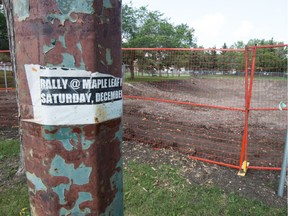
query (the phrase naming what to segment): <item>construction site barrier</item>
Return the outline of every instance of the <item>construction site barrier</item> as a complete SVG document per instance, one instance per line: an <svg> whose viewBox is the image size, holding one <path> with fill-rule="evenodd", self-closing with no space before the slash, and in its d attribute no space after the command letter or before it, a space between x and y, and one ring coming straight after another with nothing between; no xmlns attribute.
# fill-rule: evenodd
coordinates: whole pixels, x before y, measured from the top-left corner
<svg viewBox="0 0 288 216"><path fill-rule="evenodd" d="M280 103L287 104L287 45L282 45L253 46L242 49L199 49L157 48L122 48L125 79L129 82L124 88L125 99L124 106L124 118L129 139L129 134L135 139L156 146L171 148L187 154L190 158L239 169L239 175L245 175L247 169L276 170L281 169L287 124L287 108L279 108ZM145 120L143 124L133 125L133 119L136 115ZM132 110L134 106L138 106L138 110ZM155 107L154 111L151 107Z"/></svg>
<svg viewBox="0 0 288 216"><path fill-rule="evenodd" d="M238 169L245 173L247 168L263 170L280 170L283 157L284 144L287 127L287 108L281 108L279 104L287 104L287 44L279 45L254 46L243 49L233 49L147 48L122 48L123 75L125 79L124 92L124 127L126 136L159 147L172 148L180 152L187 154L189 158ZM15 89L13 74L6 66L6 75L4 75L3 64L0 68L0 88L6 90ZM135 123L135 117L141 120L142 124ZM156 108L146 112L148 106ZM6 54L10 51L0 51ZM137 109L132 108L136 103Z"/></svg>

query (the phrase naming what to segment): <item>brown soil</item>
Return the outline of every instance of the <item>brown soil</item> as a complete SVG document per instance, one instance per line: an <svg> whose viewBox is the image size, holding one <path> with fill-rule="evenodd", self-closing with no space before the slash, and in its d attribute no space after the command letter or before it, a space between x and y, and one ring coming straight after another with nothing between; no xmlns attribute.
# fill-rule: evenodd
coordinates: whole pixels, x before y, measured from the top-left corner
<svg viewBox="0 0 288 216"><path fill-rule="evenodd" d="M278 188L280 171L261 171L249 169L247 175L243 177L237 175L238 170L204 163L190 159L186 156L191 156L203 158L237 166L239 162L244 126L245 113L233 110L214 109L207 107L202 107L201 104L208 104L214 106L223 106L235 108L244 108L245 100L244 83L243 79L204 79L194 78L190 80L141 83L126 83L124 87L124 95L129 95L188 102L200 104L199 106L195 106L155 101L146 101L125 98L124 103L124 155L130 159L146 162L175 164L181 169L188 180L198 184L213 184L228 192L232 192L245 197L251 197L274 206L287 206L287 194L284 198L280 198L275 194ZM275 111L267 112L251 111L249 127L249 161L253 166L268 167L281 167L287 124L287 112ZM252 108L265 107L276 107L283 98L287 98L287 86L286 82L255 80L251 104Z"/></svg>
<svg viewBox="0 0 288 216"><path fill-rule="evenodd" d="M128 99L124 100L124 135L127 140L136 140L150 144L154 147L170 147L181 152L194 156L229 164L239 166L244 127L245 113L234 109L244 109L245 100L244 99L243 79L203 79L196 78L189 80L180 80L160 82L140 83L129 83L124 86L124 95L142 96L167 100L173 100L179 102L191 102L199 105L195 106L167 102L134 100ZM281 167L287 126L287 111L277 111L250 111L249 120L249 134L248 138L249 148L249 161L252 166L263 167ZM254 84L251 104L252 108L267 107L278 107L279 102L286 98L287 100L287 86L285 81L256 80ZM218 107L219 109L203 106L205 104L211 106ZM220 108L230 106L230 110Z"/></svg>
<svg viewBox="0 0 288 216"><path fill-rule="evenodd" d="M18 137L18 115L16 99L16 95L15 91L10 91L6 92L4 91L0 91L0 139L6 139Z"/></svg>

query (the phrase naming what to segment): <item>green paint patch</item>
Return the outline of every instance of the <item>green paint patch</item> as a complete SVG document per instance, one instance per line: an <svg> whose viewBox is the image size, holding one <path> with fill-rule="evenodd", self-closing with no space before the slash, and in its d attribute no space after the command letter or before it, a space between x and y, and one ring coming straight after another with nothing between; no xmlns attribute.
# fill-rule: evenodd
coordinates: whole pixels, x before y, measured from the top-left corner
<svg viewBox="0 0 288 216"><path fill-rule="evenodd" d="M17 17L18 17L18 21L23 21L27 18L28 18L30 14L29 11L30 3L29 5L29 0L14 0L13 2L14 12Z"/></svg>
<svg viewBox="0 0 288 216"><path fill-rule="evenodd" d="M87 0L83 1L75 0L66 1L60 0L56 0L57 7L58 7L62 14L69 14L73 12L76 13L80 13L91 14L94 12L93 3L95 1L91 0Z"/></svg>
<svg viewBox="0 0 288 216"><path fill-rule="evenodd" d="M86 167L82 162L79 167L75 169L74 164L70 164L66 163L64 159L61 156L57 155L53 158L49 172L49 174L53 176L61 177L65 177L69 179L70 180L70 184L83 185L89 183L89 179L92 169L91 167Z"/></svg>
<svg viewBox="0 0 288 216"><path fill-rule="evenodd" d="M79 41L76 45L76 46L80 51L82 54L82 46L80 42Z"/></svg>
<svg viewBox="0 0 288 216"><path fill-rule="evenodd" d="M47 45L44 45L43 48L43 52L46 54L47 53L55 47L56 41L57 40L51 40L51 44Z"/></svg>
<svg viewBox="0 0 288 216"><path fill-rule="evenodd" d="M59 39L59 41L62 45L63 48L67 48L65 40L65 36L59 36L58 41Z"/></svg>
<svg viewBox="0 0 288 216"><path fill-rule="evenodd" d="M71 17L71 13L77 13L92 14L94 13L93 2L95 1L91 0L82 1L74 0L66 1L60 0L56 0L56 3L58 8L61 13L62 14L49 14L47 18L48 20L53 22L54 19L58 19L63 26L66 20L68 20L72 22L76 22L78 20Z"/></svg>
<svg viewBox="0 0 288 216"><path fill-rule="evenodd" d="M90 213L91 213L91 210L88 208L84 208L84 210L81 210L80 207L81 203L88 201L93 201L91 193L85 192L79 192L78 194L78 198L74 206L71 210L66 210L68 209L62 208L60 210L60 215L72 215L85 216Z"/></svg>
<svg viewBox="0 0 288 216"><path fill-rule="evenodd" d="M89 181L89 180L92 169L91 167L86 167L82 162L79 167L75 169L74 164L70 164L66 163L64 159L60 156L56 155L52 161L51 166L49 170L49 174L55 177L64 177L69 179L69 183L67 184L60 184L52 188L53 191L58 195L60 202L61 206L62 205L66 204L65 191L69 191L72 184L80 185L84 185L90 182ZM70 212L71 213L77 213L81 212L79 208L79 205L83 202L84 202L91 199L86 197L89 196L92 200L92 196L89 192L90 196L85 193L84 194L80 192L79 197L74 207L71 211L69 211L64 208L60 210L66 213L60 215L66 215ZM89 209L85 209L82 213L90 213Z"/></svg>
<svg viewBox="0 0 288 216"><path fill-rule="evenodd" d="M35 188L34 189L30 188L28 189L35 194L38 191L42 191L40 190L47 191L47 187L44 184L42 180L33 173L27 172L26 171L26 176L29 181L33 184Z"/></svg>
<svg viewBox="0 0 288 216"><path fill-rule="evenodd" d="M84 70L85 70L85 65L82 55L81 58L80 67L77 68ZM80 42L79 41L76 45L76 46L81 53L83 52L83 50L82 46Z"/></svg>
<svg viewBox="0 0 288 216"><path fill-rule="evenodd" d="M70 189L70 185L68 184L61 184L57 186L52 188L53 191L58 195L59 199L60 202L58 202L62 205L65 205L67 203L65 199L65 191L68 191Z"/></svg>
<svg viewBox="0 0 288 216"><path fill-rule="evenodd" d="M85 70L85 64L83 58L81 56L81 60L79 69Z"/></svg>
<svg viewBox="0 0 288 216"><path fill-rule="evenodd" d="M113 8L113 7L110 0L104 0L103 3L104 8Z"/></svg>
<svg viewBox="0 0 288 216"><path fill-rule="evenodd" d="M75 60L73 55L66 53L62 53L63 59L62 65L61 63L59 66L63 66L69 68L74 68L75 66Z"/></svg>
<svg viewBox="0 0 288 216"><path fill-rule="evenodd" d="M81 144L82 150L86 150L90 148L94 141L92 140L86 140L84 135L79 135L78 133L74 133L72 128L66 127L68 128L59 128L56 132L54 126L44 126L43 137L48 141L52 141L57 140L61 142L63 146L67 151L71 151L77 149L78 149L78 142L82 143ZM83 131L82 129L81 127L81 131Z"/></svg>
<svg viewBox="0 0 288 216"><path fill-rule="evenodd" d="M107 48L106 51L106 59L107 65L112 65L113 64L113 60L111 54L111 50Z"/></svg>

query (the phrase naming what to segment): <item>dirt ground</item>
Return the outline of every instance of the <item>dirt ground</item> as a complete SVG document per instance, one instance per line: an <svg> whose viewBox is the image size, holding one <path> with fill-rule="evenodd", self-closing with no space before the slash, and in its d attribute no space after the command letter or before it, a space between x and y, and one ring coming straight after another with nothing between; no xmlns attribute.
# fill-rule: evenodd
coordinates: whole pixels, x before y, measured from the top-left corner
<svg viewBox="0 0 288 216"><path fill-rule="evenodd" d="M6 92L4 91L0 91L0 138L2 139L6 139L18 137L18 112L16 100L16 95L15 91L11 91Z"/></svg>
<svg viewBox="0 0 288 216"><path fill-rule="evenodd" d="M124 95L130 95L167 100L163 103L158 101L145 101L126 98L124 102L124 155L138 161L150 161L150 163L170 163L178 165L188 180L198 184L210 184L219 186L225 191L255 198L271 205L287 205L287 195L283 199L276 196L275 192L278 188L280 171L260 171L250 169L245 177L237 176L237 170L188 159L188 156L198 157L239 166L239 157L241 149L245 115L242 111L221 109L222 106L236 108L244 108L245 100L244 79L210 79L194 78L190 80L176 80L167 82L133 83L126 83L124 87ZM287 124L287 112L275 111L268 112L251 111L249 127L249 160L254 166L281 167ZM287 100L287 81L282 81L257 79L254 83L251 104L252 108L269 107L276 107L283 98ZM197 106L171 103L169 100L197 103ZM217 109L200 106L204 104L220 107Z"/></svg>
<svg viewBox="0 0 288 216"><path fill-rule="evenodd" d="M239 156L241 151L245 117L244 108L245 101L244 80L240 78L238 79L208 79L194 78L190 80L178 80L161 82L139 83L126 83L124 87L124 95L131 95L152 98L157 98L159 101L145 101L126 98L124 101L124 131L125 137L129 140L137 140L144 143L150 144L154 147L166 147L171 148L191 156L203 158L237 166L239 165ZM249 161L251 165L263 167L281 167L287 126L287 111L274 110L276 111L250 111L249 120L249 134L248 138L249 148ZM286 81L255 80L253 88L253 93L251 103L251 108L277 108L280 101L287 100L287 85ZM189 102L195 104L193 106L182 103ZM169 103L173 100L183 104ZM159 100L166 100L164 103ZM223 109L228 106L230 109Z"/></svg>
<svg viewBox="0 0 288 216"><path fill-rule="evenodd" d="M237 164L241 145L241 138L243 131L243 112L213 109L177 104L125 99L124 103L123 124L124 131L123 152L124 163L130 160L148 163L155 165L164 163L173 165L179 169L188 182L203 185L213 185L220 188L224 191L259 200L269 205L282 207L287 206L287 193L285 188L284 198L280 198L276 194L278 187L280 175L280 171L260 171L250 169L245 177L238 176L236 169L220 166L189 159L188 156L205 157L231 164ZM205 85L206 80L192 79L187 88L187 81L177 81L168 84L150 83L125 83L124 88L124 94L134 95L174 100L196 102L200 104L211 104L217 106L241 107L244 103L242 91L229 91L228 84L242 88L242 84L239 80L220 85L217 80L213 80L213 85ZM3 91L0 94L0 139L18 138L17 109L15 92L11 91L7 93ZM269 122L270 114L264 116L256 114L252 119L252 127L258 128L259 133L248 138L252 141L261 141L264 146L271 139L275 139L273 146L283 145L283 139L275 138L283 136L283 114L275 116L279 121ZM259 166L262 162L261 157L266 155L257 149L258 153L252 153ZM273 135L265 132L267 128L279 129L277 133ZM264 106L256 100L254 106ZM227 91L215 91L221 88L227 88ZM217 151L221 153L221 157L214 156ZM230 146L224 146L226 142L234 144ZM280 98L272 98L277 102ZM217 92L212 97L211 92ZM230 147L229 154L225 153ZM235 97L231 102L231 95ZM278 91L282 91L280 86ZM190 94L193 89L194 94ZM199 143L194 145L190 143Z"/></svg>

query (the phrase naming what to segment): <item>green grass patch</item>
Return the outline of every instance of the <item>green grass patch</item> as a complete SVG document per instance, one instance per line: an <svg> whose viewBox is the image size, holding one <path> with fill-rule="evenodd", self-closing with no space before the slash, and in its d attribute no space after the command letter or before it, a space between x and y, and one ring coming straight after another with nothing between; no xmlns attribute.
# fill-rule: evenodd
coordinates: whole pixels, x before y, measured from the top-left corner
<svg viewBox="0 0 288 216"><path fill-rule="evenodd" d="M133 78L132 80L131 77L127 77L126 76L125 81L130 83L133 82L158 82L163 81L180 80L185 80L193 78L191 77L193 76L186 75L185 75L178 76L168 76L170 77L164 76L135 76L134 80Z"/></svg>
<svg viewBox="0 0 288 216"><path fill-rule="evenodd" d="M286 215L286 209L268 207L262 203L255 200L247 199L242 198L235 194L226 194L219 189L211 186L202 186L190 184L179 174L177 170L169 166L152 167L146 164L128 163L128 164L124 172L124 195L125 215L141 216L143 215L147 216L164 215L168 216L183 215L196 215L194 216L203 215L207 216L222 215L246 215L261 216L265 215L269 216L274 215Z"/></svg>
<svg viewBox="0 0 288 216"><path fill-rule="evenodd" d="M126 73L126 76L125 81L129 83L134 82L157 82L161 81L180 80L184 80L197 78L206 79L234 79L244 80L246 76L242 75L196 75L182 74L181 73L179 77L177 74L166 76L168 75L164 74L161 76L157 75L155 76L147 75L147 74L143 76L141 75L137 76L136 75L134 79L131 79L131 77L130 73ZM286 77L268 76L255 76L254 79L256 80L260 80L279 81L287 81L287 75Z"/></svg>
<svg viewBox="0 0 288 216"><path fill-rule="evenodd" d="M27 185L26 183L22 181L22 182L0 193L0 215L11 216L16 216L20 215L25 216L30 215L29 206L30 206L29 201ZM19 213L21 212L22 214Z"/></svg>
<svg viewBox="0 0 288 216"><path fill-rule="evenodd" d="M233 75L202 75L198 76L194 76L203 79L236 79L245 80L245 76ZM260 80L277 81L287 81L287 77L268 76L256 76L255 75L254 80ZM249 77L250 79L250 76Z"/></svg>
<svg viewBox="0 0 288 216"><path fill-rule="evenodd" d="M233 193L229 194L224 193L222 190L210 185L199 185L188 183L185 178L181 175L179 170L171 166L167 165L154 166L146 164L133 162L128 161L124 168L124 211L126 216L166 216L187 215L191 216L196 215L210 216L219 215L233 215L274 216L283 216L288 214L285 208L272 208L256 200L242 198ZM28 190L24 178L15 177L15 174L19 157L19 141L15 140L2 140L0 143L0 153L4 156L0 160L0 215L14 216L19 215L21 211L23 216L30 215L29 204Z"/></svg>
<svg viewBox="0 0 288 216"><path fill-rule="evenodd" d="M287 82L288 78L287 76L285 77L271 76L255 76L255 78L253 79L258 80L262 80L277 81L283 81Z"/></svg>
<svg viewBox="0 0 288 216"><path fill-rule="evenodd" d="M0 159L4 157L14 156L18 156L20 152L20 148L19 141L17 140L4 140L0 141Z"/></svg>
<svg viewBox="0 0 288 216"><path fill-rule="evenodd" d="M15 83L13 75L13 72L11 71L6 71L6 79L8 88L15 88ZM0 88L5 88L5 80L4 71L2 70L0 70Z"/></svg>

